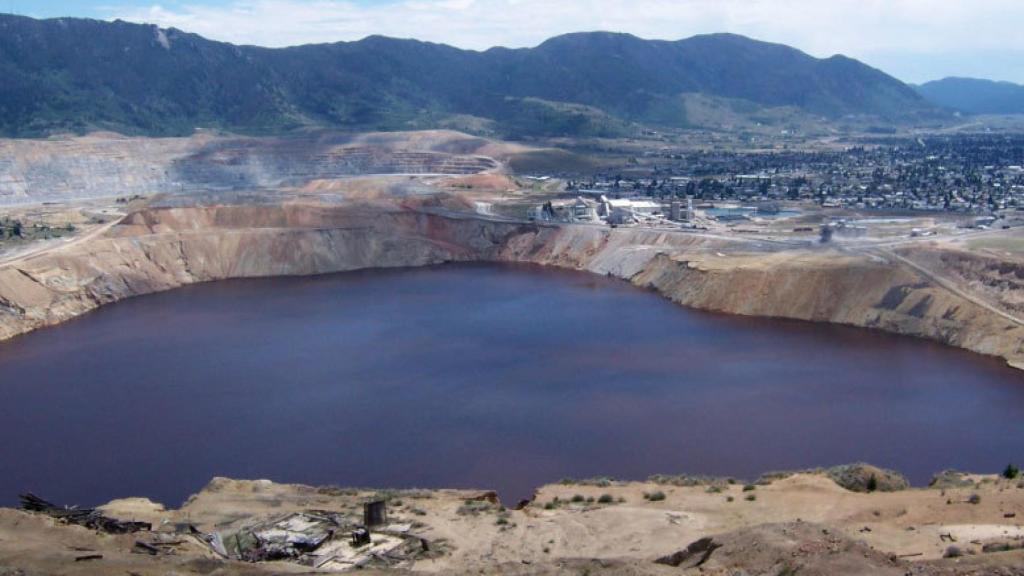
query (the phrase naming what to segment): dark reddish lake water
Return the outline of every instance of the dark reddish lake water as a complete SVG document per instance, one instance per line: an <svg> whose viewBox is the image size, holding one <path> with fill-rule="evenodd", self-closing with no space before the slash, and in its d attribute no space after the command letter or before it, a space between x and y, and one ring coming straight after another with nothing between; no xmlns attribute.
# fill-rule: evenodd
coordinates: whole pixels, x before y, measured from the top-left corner
<svg viewBox="0 0 1024 576"><path fill-rule="evenodd" d="M753 478L765 471L867 461L901 470L919 484L944 467L996 472L1013 459L1024 464L1024 374L991 359L915 339L835 326L713 315L686 310L629 284L593 275L528 267L448 266L427 269L361 272L320 277L234 281L196 286L119 303L55 328L39 331L0 345L0 504L12 504L27 489L62 503L94 504L127 495L147 496L175 507L215 475L317 484L388 487L473 487L497 489L507 502L529 495L535 486L565 477L611 476L636 480L655 473L698 473Z"/></svg>

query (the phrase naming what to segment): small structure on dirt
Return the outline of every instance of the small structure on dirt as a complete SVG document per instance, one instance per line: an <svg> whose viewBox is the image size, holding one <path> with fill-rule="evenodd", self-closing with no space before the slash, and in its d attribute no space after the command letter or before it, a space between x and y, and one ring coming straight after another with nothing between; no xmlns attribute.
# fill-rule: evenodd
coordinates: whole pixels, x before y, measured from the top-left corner
<svg viewBox="0 0 1024 576"><path fill-rule="evenodd" d="M353 547L358 547L371 543L370 532L365 528L360 527L354 530L351 535L351 543Z"/></svg>
<svg viewBox="0 0 1024 576"><path fill-rule="evenodd" d="M364 525L367 527L372 527L386 524L388 520L387 509L387 505L385 500L377 500L364 503L363 508Z"/></svg>

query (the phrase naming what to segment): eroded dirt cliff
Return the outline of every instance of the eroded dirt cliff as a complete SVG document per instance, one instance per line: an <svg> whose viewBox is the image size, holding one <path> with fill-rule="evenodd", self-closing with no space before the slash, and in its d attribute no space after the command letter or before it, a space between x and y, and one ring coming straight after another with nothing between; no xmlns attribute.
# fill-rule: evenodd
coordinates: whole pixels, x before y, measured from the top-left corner
<svg viewBox="0 0 1024 576"><path fill-rule="evenodd" d="M331 204L293 199L255 204L206 205L159 202L131 214L99 236L0 267L0 337L5 338L72 318L106 303L189 284L238 277L321 274L371 267L419 266L452 261L513 261L565 267L614 276L657 291L680 304L706 310L847 324L918 336L1002 358L1024 367L1024 328L1013 319L940 285L919 270L894 257L846 252L831 248L768 247L741 239L691 233L576 225L544 225L491 218L448 210L438 202L400 205L391 203Z"/></svg>

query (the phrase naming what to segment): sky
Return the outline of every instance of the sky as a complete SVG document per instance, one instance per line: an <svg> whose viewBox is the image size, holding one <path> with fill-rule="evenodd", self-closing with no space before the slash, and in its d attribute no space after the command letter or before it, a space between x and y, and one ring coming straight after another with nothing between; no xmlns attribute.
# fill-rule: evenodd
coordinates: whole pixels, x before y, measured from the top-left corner
<svg viewBox="0 0 1024 576"><path fill-rule="evenodd" d="M469 49L534 46L551 36L571 32L601 30L631 33L641 37L674 40L701 33L732 32L763 40L788 44L820 58L839 53L856 58L908 82L918 83L948 76L967 76L1024 83L1024 0L365 0L0 0L0 11L38 17L76 16L150 23L183 29L216 40L272 47L359 39L374 34L441 42Z"/></svg>

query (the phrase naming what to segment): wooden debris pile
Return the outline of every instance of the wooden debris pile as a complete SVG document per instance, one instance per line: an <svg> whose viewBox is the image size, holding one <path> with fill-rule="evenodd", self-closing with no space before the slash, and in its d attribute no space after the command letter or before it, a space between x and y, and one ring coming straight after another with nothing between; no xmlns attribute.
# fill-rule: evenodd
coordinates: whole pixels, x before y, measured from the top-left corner
<svg viewBox="0 0 1024 576"><path fill-rule="evenodd" d="M713 552L723 546L709 537L704 537L692 543L686 548L669 555L661 557L655 560L655 563L662 564L674 567L695 568L700 566L707 562Z"/></svg>
<svg viewBox="0 0 1024 576"><path fill-rule="evenodd" d="M223 554L229 558L252 562L287 561L325 571L342 571L374 565L395 566L408 563L414 558L421 557L432 552L425 540L409 534L410 525L388 525L372 531L352 518L341 514L321 511L309 511L298 513L292 513L263 521L222 538ZM221 538L218 532L213 537Z"/></svg>
<svg viewBox="0 0 1024 576"><path fill-rule="evenodd" d="M66 507L58 506L30 493L19 495L22 510L46 514L67 524L73 524L112 534L125 534L152 530L152 525L146 522L122 521L102 515L99 511L90 508Z"/></svg>
<svg viewBox="0 0 1024 576"><path fill-rule="evenodd" d="M240 532L225 539L227 553L245 561L255 562L290 559L294 560L316 550L323 544L343 529L343 523L330 515L298 514L291 514L283 518L261 524Z"/></svg>

